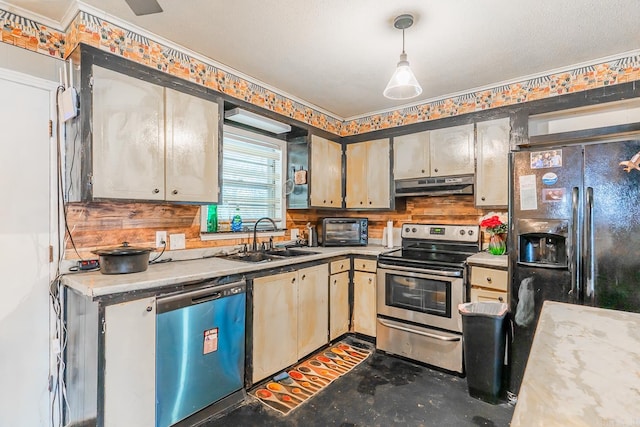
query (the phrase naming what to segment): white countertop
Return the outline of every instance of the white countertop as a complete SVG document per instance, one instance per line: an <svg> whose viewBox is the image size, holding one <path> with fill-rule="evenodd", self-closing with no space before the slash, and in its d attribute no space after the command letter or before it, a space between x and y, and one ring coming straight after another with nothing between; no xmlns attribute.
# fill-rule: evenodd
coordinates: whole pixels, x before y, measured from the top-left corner
<svg viewBox="0 0 640 427"><path fill-rule="evenodd" d="M313 247L295 248L320 253L271 261L264 263L254 263L230 260L218 257L153 264L144 272L127 274L109 275L102 274L98 271L94 272L71 273L63 276L62 283L84 295L94 298L107 295L160 288L182 283L256 271L323 259L330 257L345 255L352 255L375 256L391 249L376 245L371 245L364 247L341 247L335 248Z"/></svg>
<svg viewBox="0 0 640 427"><path fill-rule="evenodd" d="M640 314L546 301L543 306L512 421L510 426L640 426Z"/></svg>
<svg viewBox="0 0 640 427"><path fill-rule="evenodd" d="M480 252L467 258L467 263L471 265L478 265L491 267L508 268L508 255L493 255L487 252Z"/></svg>

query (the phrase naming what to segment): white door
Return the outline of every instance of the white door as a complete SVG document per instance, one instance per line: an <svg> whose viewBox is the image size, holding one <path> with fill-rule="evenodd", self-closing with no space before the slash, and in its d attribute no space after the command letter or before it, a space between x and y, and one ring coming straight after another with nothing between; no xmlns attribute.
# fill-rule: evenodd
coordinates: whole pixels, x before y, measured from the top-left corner
<svg viewBox="0 0 640 427"><path fill-rule="evenodd" d="M218 127L219 121L218 104L198 97L166 88L166 199L172 201L211 203L218 203Z"/></svg>
<svg viewBox="0 0 640 427"><path fill-rule="evenodd" d="M164 88L153 84L109 70L93 66L93 109L93 197L98 198L132 199L147 200L161 200L165 199L164 104Z"/></svg>
<svg viewBox="0 0 640 427"><path fill-rule="evenodd" d="M0 107L0 127L2 134L0 141L0 186L2 197L0 208L0 286L2 293L0 300L0 377L6 386L0 394L0 426L44 426L50 424L48 383L49 369L49 287L50 201L51 151L53 147L48 130L51 108L52 93L44 82L0 70L0 92L5 100Z"/></svg>

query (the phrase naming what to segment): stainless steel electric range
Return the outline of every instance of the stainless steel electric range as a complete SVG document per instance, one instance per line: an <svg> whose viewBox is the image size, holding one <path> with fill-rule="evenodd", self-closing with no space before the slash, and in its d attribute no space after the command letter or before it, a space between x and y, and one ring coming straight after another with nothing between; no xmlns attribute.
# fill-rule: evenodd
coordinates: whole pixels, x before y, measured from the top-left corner
<svg viewBox="0 0 640 427"><path fill-rule="evenodd" d="M457 306L466 301L468 284L466 259L479 251L479 227L475 225L443 225L406 223L401 227L402 248L381 254L378 259L377 288L377 348L391 354L395 354L455 372L463 373L462 336L462 322Z"/></svg>

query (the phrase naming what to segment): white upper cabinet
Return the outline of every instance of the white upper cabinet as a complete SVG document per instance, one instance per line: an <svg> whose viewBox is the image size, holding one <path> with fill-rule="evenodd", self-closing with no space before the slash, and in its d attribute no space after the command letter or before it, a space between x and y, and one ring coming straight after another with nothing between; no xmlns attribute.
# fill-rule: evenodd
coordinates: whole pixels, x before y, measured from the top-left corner
<svg viewBox="0 0 640 427"><path fill-rule="evenodd" d="M390 147L389 138L350 144L346 148L346 209L357 209L390 208Z"/></svg>
<svg viewBox="0 0 640 427"><path fill-rule="evenodd" d="M214 203L218 201L218 173L219 103L209 101L109 70L93 66L92 167L91 179L93 192L92 197L96 199L161 200L185 202Z"/></svg>
<svg viewBox="0 0 640 427"><path fill-rule="evenodd" d="M439 129L431 131L430 140L430 156L431 176L444 176L470 174L474 173L475 160L474 139L474 124L465 125Z"/></svg>
<svg viewBox="0 0 640 427"><path fill-rule="evenodd" d="M166 89L166 200L176 201L209 202L218 200L218 148L217 139L219 131L218 104L171 89Z"/></svg>
<svg viewBox="0 0 640 427"><path fill-rule="evenodd" d="M394 179L400 179L419 178L429 176L430 170L429 148L430 138L430 133L427 131L417 133L399 136L394 138Z"/></svg>
<svg viewBox="0 0 640 427"><path fill-rule="evenodd" d="M342 145L313 134L311 140L311 157L310 180L310 201L312 207L342 208Z"/></svg>
<svg viewBox="0 0 640 427"><path fill-rule="evenodd" d="M93 83L93 198L164 200L165 157L164 122L164 89L160 86L155 85L109 70L93 66Z"/></svg>
<svg viewBox="0 0 640 427"><path fill-rule="evenodd" d="M477 160L475 202L476 206L508 206L508 170L509 136L510 132L509 117L495 120L477 123Z"/></svg>

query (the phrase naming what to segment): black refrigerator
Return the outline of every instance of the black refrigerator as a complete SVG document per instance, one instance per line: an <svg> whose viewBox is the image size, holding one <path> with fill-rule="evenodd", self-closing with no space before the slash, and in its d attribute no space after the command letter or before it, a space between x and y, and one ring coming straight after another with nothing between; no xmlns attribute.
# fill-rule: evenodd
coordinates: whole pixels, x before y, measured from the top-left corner
<svg viewBox="0 0 640 427"><path fill-rule="evenodd" d="M538 148L512 153L513 177L510 205L512 229L510 259L512 275L510 300L513 331L509 357L509 392L518 394L542 305L545 300L588 305L618 310L640 312L640 171L636 163L640 163L640 136L638 139Z"/></svg>

